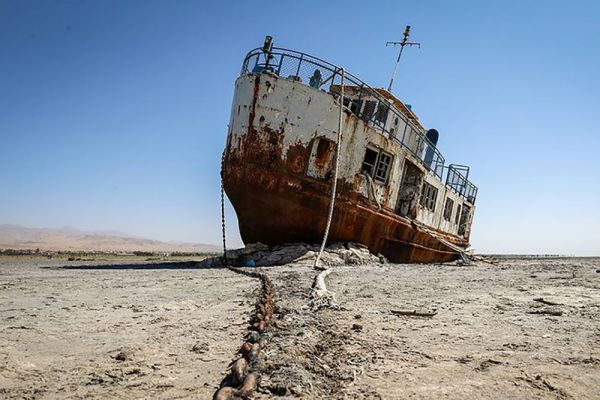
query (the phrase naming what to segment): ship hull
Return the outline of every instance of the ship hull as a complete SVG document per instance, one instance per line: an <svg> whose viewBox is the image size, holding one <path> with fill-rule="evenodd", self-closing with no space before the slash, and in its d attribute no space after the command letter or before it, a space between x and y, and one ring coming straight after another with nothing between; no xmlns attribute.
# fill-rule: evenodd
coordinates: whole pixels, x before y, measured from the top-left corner
<svg viewBox="0 0 600 400"><path fill-rule="evenodd" d="M311 243L318 243L322 240L325 229L330 198L330 186L291 176L244 162L235 164L227 163L223 171L225 190L235 209L238 219L241 236L245 243L260 242L269 245L300 242ZM329 236L329 242L357 242L366 245L373 254L381 254L392 262L421 263L449 262L457 259L459 255L440 241L433 235L412 223L407 219L386 211L377 211L364 204L340 196L336 201ZM467 244L450 236L444 239L463 248Z"/></svg>

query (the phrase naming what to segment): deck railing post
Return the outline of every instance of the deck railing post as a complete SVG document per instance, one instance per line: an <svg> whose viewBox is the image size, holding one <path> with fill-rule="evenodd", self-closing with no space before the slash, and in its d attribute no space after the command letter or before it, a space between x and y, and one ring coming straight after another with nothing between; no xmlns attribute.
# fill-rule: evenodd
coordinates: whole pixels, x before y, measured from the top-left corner
<svg viewBox="0 0 600 400"><path fill-rule="evenodd" d="M298 65L295 76L299 76L300 67L303 60L304 53L303 55L302 53L299 59L298 64Z"/></svg>
<svg viewBox="0 0 600 400"><path fill-rule="evenodd" d="M253 70L258 66L259 58L260 57L259 54L256 54L256 58L255 63Z"/></svg>
<svg viewBox="0 0 600 400"><path fill-rule="evenodd" d="M283 62L283 60L285 56L286 55L282 54L281 53L279 62L278 66L277 75L281 75L281 69Z"/></svg>

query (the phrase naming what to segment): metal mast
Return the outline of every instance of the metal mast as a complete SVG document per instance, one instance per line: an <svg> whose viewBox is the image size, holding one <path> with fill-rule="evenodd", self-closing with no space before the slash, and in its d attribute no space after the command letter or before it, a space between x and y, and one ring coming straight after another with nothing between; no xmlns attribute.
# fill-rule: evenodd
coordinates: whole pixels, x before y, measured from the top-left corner
<svg viewBox="0 0 600 400"><path fill-rule="evenodd" d="M387 91L391 92L394 79L397 69L405 45L406 46L416 46L420 48L420 43L412 42L408 42L411 26L407 25L403 34L404 36L402 41L390 41L386 42L386 47L390 45L395 46L399 44L400 48L397 60L395 65L393 71L389 85Z"/></svg>

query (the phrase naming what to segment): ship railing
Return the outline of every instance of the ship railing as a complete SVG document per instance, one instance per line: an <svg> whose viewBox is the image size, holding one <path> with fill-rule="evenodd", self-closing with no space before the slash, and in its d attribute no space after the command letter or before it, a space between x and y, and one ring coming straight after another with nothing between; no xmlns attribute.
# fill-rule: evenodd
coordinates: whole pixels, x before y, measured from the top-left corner
<svg viewBox="0 0 600 400"><path fill-rule="evenodd" d="M439 150L425 135L424 129L418 126L405 114L395 107L391 101L357 77L344 70L344 84L358 94L358 98L349 99L344 103L355 115L389 138L396 141L421 162L423 166L432 172L442 181L445 168L445 159ZM317 89L325 91L337 97L339 87L341 83L341 68L324 60L307 54L284 48L273 48L269 55L265 54L261 48L257 48L247 53L242 66L241 75L253 72L269 72L288 79L304 83ZM390 123L395 117L404 123L397 126L405 126L402 132L393 131L395 124ZM368 107L362 107L363 99L371 100ZM394 118L388 118L391 113Z"/></svg>
<svg viewBox="0 0 600 400"><path fill-rule="evenodd" d="M477 195L478 188L471 182L468 179L463 173L463 171L467 171L468 174L468 168L466 169L462 166L451 164L448 168L446 176L446 185L451 189L474 205Z"/></svg>

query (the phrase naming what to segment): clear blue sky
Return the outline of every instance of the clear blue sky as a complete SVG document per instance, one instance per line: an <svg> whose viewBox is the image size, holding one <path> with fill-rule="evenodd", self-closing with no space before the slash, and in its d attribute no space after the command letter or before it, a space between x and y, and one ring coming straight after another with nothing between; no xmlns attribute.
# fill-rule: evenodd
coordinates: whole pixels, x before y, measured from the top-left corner
<svg viewBox="0 0 600 400"><path fill-rule="evenodd" d="M0 223L13 223L36 227L73 227L92 230L117 230L155 239L220 243L219 190L219 161L225 139L234 83L246 51L261 44L265 34L274 35L275 44L311 53L345 67L373 86L386 86L397 51L384 46L386 40L399 40L405 24L413 25L413 40L422 42L423 48L407 50L395 84L395 94L412 105L425 125L440 130L440 146L448 162L469 163L479 194L472 239L474 249L484 252L600 254L600 228L600 3L596 1L434 1L345 2L55 1L4 1L0 1ZM228 212L230 242L241 244L231 207Z"/></svg>

